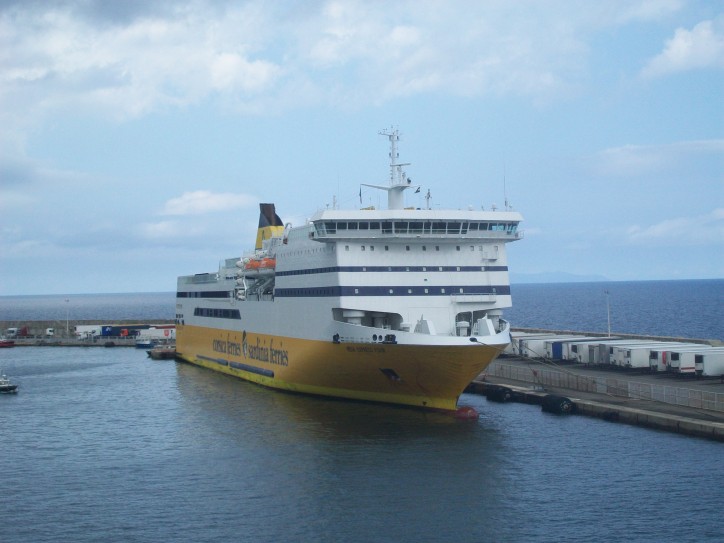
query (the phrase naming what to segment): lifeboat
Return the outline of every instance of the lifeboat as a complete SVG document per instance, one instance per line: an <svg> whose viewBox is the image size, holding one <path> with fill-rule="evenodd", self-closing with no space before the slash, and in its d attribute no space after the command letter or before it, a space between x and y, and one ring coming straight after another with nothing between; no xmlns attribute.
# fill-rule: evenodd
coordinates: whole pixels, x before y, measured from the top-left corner
<svg viewBox="0 0 724 543"><path fill-rule="evenodd" d="M244 269L248 270L267 269L274 269L276 264L275 258L266 257L259 259L251 259L244 263Z"/></svg>
<svg viewBox="0 0 724 543"><path fill-rule="evenodd" d="M242 275L246 276L269 275L275 273L276 260L275 258L267 257L255 257L251 258L246 258L241 261Z"/></svg>

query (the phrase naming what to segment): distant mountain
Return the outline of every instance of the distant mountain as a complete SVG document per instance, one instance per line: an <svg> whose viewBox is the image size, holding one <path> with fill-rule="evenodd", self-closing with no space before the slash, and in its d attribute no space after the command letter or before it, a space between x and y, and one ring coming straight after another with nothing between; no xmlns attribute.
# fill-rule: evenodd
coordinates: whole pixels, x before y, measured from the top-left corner
<svg viewBox="0 0 724 543"><path fill-rule="evenodd" d="M511 283L523 284L524 283L562 283L585 282L598 282L609 281L609 279L601 275L581 275L558 271L553 272L531 273L510 273L510 279Z"/></svg>

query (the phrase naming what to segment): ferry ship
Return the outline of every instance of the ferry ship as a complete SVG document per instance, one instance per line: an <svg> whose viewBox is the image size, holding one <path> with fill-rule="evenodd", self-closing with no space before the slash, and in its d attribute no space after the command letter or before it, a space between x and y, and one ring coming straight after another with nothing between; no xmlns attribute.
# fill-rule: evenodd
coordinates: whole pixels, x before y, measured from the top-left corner
<svg viewBox="0 0 724 543"><path fill-rule="evenodd" d="M387 192L387 209L323 209L300 226L284 225L272 204L261 203L255 249L242 256L221 261L218 271L178 277L177 285L177 358L275 389L339 398L413 406L430 410L455 411L460 393L511 343L509 324L502 318L503 309L512 306L505 244L523 237L518 228L523 216L507 207L501 210L430 210L430 192L426 194L427 209L404 207L404 195L407 190L420 191L407 176L398 156L399 131L390 129L379 132L390 140L389 184L362 185Z"/></svg>

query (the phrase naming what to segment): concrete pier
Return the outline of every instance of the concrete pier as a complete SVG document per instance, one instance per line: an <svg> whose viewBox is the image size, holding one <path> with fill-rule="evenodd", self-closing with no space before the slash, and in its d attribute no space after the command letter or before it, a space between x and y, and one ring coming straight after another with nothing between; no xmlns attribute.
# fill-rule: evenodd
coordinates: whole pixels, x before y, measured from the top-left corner
<svg viewBox="0 0 724 543"><path fill-rule="evenodd" d="M469 386L466 391L486 395L490 401L514 401L542 405L547 397L560 397L569 399L572 403L571 413L599 418L609 421L635 425L720 441L724 441L724 384L718 379L701 379L654 374L638 374L568 365L558 366L511 357L506 357L497 360ZM501 393L501 388L510 392Z"/></svg>

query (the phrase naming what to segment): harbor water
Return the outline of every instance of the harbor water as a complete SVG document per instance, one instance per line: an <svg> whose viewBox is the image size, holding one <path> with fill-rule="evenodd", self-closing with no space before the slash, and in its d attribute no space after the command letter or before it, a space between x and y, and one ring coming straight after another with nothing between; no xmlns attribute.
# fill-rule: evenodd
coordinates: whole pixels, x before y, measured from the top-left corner
<svg viewBox="0 0 724 543"><path fill-rule="evenodd" d="M724 501L722 443L581 417L549 415L533 405L489 402L482 396L463 394L460 403L479 410L480 418L471 422L405 408L324 399L277 392L183 363L150 360L144 350L129 348L18 347L0 350L0 367L21 387L17 395L0 395L1 468L5 484L0 500L4 542L178 542L247 541L446 542L581 541L682 542L721 541L721 505ZM165 304L138 294L137 305L159 303L147 318L165 318ZM702 307L677 307L683 322L696 323ZM76 297L56 301L61 319ZM676 335L712 336L712 332L694 327ZM125 318L111 309L95 317L111 321ZM98 309L118 295L97 295ZM37 320L48 318L47 309L36 303ZM8 312L7 297L1 297L2 311ZM555 321L550 327L567 327Z"/></svg>
<svg viewBox="0 0 724 543"><path fill-rule="evenodd" d="M724 498L722 444L586 418L549 415L530 405L489 403L481 396L463 395L461 403L475 407L482 415L475 422L408 409L321 399L272 391L199 368L171 361L151 361L141 349L7 348L0 355L4 367L22 385L19 394L0 396L4 440L0 460L5 485L0 497L1 516L12 529L3 533L3 542L311 541L408 542L433 541L721 541L720 507Z"/></svg>

